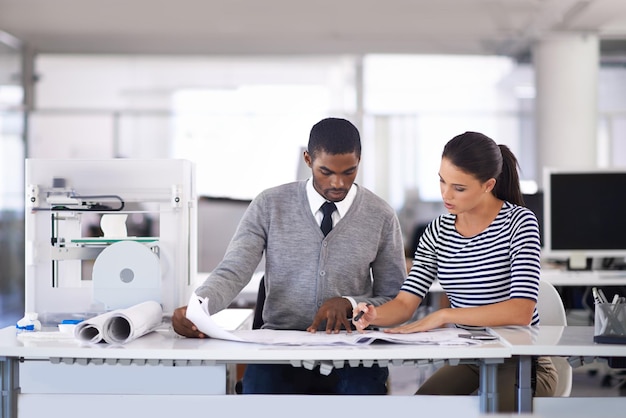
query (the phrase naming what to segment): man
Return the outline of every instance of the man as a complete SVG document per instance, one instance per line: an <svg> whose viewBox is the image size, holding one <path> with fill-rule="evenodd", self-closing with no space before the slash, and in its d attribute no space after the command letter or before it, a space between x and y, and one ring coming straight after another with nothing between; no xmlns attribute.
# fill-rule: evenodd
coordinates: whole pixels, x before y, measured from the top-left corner
<svg viewBox="0 0 626 418"><path fill-rule="evenodd" d="M311 179L281 185L261 192L251 203L243 217L222 261L196 291L199 296L209 298L209 310L211 314L227 307L249 281L264 253L266 262L264 276L266 296L262 314L263 327L269 329L338 332L344 329L351 333L351 312L358 301L379 305L391 299L397 294L406 274L402 237L397 216L388 204L368 190L355 184L361 153L360 135L355 126L345 119L327 118L312 126L304 160L313 173ZM243 382L243 394L385 394L388 369L383 367L350 367L336 368L327 376L320 374L318 369L310 370L289 365L251 364L246 367ZM173 313L173 327L178 334L189 337L206 337L185 317L186 307L180 307ZM321 208L330 205L326 221ZM322 231L332 227L327 235Z"/></svg>

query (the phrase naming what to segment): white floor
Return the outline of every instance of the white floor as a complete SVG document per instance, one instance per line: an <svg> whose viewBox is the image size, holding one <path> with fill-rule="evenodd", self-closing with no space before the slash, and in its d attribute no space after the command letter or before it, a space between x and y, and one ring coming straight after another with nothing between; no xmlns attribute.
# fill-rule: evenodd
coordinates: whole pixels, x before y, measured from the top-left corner
<svg viewBox="0 0 626 418"><path fill-rule="evenodd" d="M606 364L597 362L574 369L572 390L571 397L600 396L626 396L626 386L620 390L620 386L622 386L626 380L625 369L611 369Z"/></svg>

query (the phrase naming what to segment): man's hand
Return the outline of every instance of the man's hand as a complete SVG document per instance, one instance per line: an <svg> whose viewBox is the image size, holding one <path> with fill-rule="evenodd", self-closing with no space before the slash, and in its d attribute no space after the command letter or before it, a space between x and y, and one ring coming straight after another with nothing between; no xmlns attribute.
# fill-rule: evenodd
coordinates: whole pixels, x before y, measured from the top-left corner
<svg viewBox="0 0 626 418"><path fill-rule="evenodd" d="M351 325L348 316L351 316L352 308L350 301L342 297L335 297L324 302L316 314L311 325L307 329L307 331L314 333L316 332L323 321L326 321L326 333L339 333L343 327L349 334L351 331Z"/></svg>
<svg viewBox="0 0 626 418"><path fill-rule="evenodd" d="M204 338L207 336L198 330L196 326L186 317L187 306L176 308L172 316L172 325L175 332L180 335L191 338Z"/></svg>

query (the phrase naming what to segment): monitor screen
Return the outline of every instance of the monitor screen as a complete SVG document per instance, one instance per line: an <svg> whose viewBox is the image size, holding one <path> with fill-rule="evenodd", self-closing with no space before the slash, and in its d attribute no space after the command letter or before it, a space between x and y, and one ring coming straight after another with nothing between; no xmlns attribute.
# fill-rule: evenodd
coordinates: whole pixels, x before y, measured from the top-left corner
<svg viewBox="0 0 626 418"><path fill-rule="evenodd" d="M543 219L544 207L544 195L542 191L537 192L532 194L523 194L524 206L526 207L535 213L539 225L540 233L541 246L543 247L544 241L544 223Z"/></svg>
<svg viewBox="0 0 626 418"><path fill-rule="evenodd" d="M204 273L211 272L222 260L226 252L228 246L244 214L252 200L204 196L198 196L198 237L197 241L198 255L198 271ZM261 272L264 268L264 257L256 270Z"/></svg>
<svg viewBox="0 0 626 418"><path fill-rule="evenodd" d="M550 169L546 169L544 175L544 212L545 240L544 251L547 256L556 258L587 257L626 257L626 169L621 171L613 170L573 170L569 171Z"/></svg>

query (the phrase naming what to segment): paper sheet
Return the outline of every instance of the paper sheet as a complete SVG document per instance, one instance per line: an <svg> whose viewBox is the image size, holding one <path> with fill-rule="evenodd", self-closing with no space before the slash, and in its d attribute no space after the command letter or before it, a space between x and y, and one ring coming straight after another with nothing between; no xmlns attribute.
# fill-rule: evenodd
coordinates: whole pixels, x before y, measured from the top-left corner
<svg viewBox="0 0 626 418"><path fill-rule="evenodd" d="M105 342L113 344L123 344L140 337L152 331L162 323L162 318L163 314L161 305L154 301L146 301L128 308L116 310L102 314L78 324L74 331L74 337L80 341L94 343Z"/></svg>
<svg viewBox="0 0 626 418"><path fill-rule="evenodd" d="M466 339L459 337L459 333L468 333L466 331L450 328L444 328L424 332L408 334L392 334L381 331L368 331L364 333L355 332L349 333L343 331L337 334L328 334L324 332L311 333L306 331L280 330L263 329L259 330L238 330L229 332L221 328L212 320L208 310L208 298L202 298L194 294L190 299L187 309L187 318L191 320L201 332L212 338L235 341L263 344L278 345L301 346L356 345L366 345L376 341L382 341L405 344L438 345L457 345L464 346L481 344L480 341Z"/></svg>
<svg viewBox="0 0 626 418"><path fill-rule="evenodd" d="M237 341L246 341L241 338L237 337L233 334L219 327L211 318L208 308L208 298L202 298L193 293L187 306L186 317L195 324L198 329L206 335L213 338Z"/></svg>
<svg viewBox="0 0 626 418"><path fill-rule="evenodd" d="M306 331L272 330L265 329L259 330L234 330L233 335L245 341L264 344L298 346L360 345L367 345L377 341L403 344L424 345L457 345L464 346L481 344L477 341L458 338L459 330L447 329L437 329L425 332L406 334L392 334L381 331L368 331L361 333L354 331L350 333L343 331L336 334L328 334L324 332L311 333Z"/></svg>

